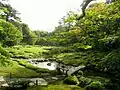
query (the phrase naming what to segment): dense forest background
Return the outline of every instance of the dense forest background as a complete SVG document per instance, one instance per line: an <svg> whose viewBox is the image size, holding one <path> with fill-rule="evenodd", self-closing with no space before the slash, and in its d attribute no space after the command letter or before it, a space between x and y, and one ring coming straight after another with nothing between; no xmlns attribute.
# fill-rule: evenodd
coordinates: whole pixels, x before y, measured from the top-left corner
<svg viewBox="0 0 120 90"><path fill-rule="evenodd" d="M35 31L31 30L27 24L23 23L22 22L20 18L18 17L20 13L16 10L10 5L5 3L2 2L4 1L0 1L0 66L2 67L6 67L10 65L14 65L12 63L11 57L13 57L13 52L12 52L7 48L11 48L17 45L26 46L24 45L43 46L54 46L55 48L50 49L49 52L45 52L41 53L47 58L52 57L60 59L65 63L68 64L83 64L87 66L87 68L96 72L101 72L108 73L110 76L110 81L108 82L104 82L104 87L108 88L112 90L120 90L120 1L118 0L113 0L113 2L101 3L96 3L89 5L89 6L86 10L86 15L82 18L79 20L77 19L81 16L73 11L69 11L66 16L65 16L59 21L59 25L55 27L54 32L40 31L39 30ZM98 84L98 83L96 85L100 86ZM96 89L94 90L98 90L100 89ZM89 89L92 90L94 89Z"/></svg>

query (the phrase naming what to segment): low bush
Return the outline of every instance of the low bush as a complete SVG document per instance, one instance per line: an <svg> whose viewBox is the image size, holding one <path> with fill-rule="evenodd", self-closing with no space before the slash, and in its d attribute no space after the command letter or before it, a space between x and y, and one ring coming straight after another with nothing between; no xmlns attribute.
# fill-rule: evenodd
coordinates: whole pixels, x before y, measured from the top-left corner
<svg viewBox="0 0 120 90"><path fill-rule="evenodd" d="M104 86L101 82L97 81L96 82L92 82L92 83L86 86L85 90L103 90L104 88Z"/></svg>
<svg viewBox="0 0 120 90"><path fill-rule="evenodd" d="M77 77L75 76L67 76L69 77L65 78L64 83L67 84L74 85L78 85L79 83L79 81Z"/></svg>
<svg viewBox="0 0 120 90"><path fill-rule="evenodd" d="M84 77L80 77L79 80L80 84L79 82L79 86L84 87L87 85L88 85L93 81L91 79Z"/></svg>
<svg viewBox="0 0 120 90"><path fill-rule="evenodd" d="M102 70L103 71L111 73L115 75L119 75L120 71L120 64L119 66L120 62L120 48L111 52L103 58L104 59L100 62L99 66Z"/></svg>
<svg viewBox="0 0 120 90"><path fill-rule="evenodd" d="M5 66L4 67L14 64L4 56L0 54L0 67L1 67Z"/></svg>
<svg viewBox="0 0 120 90"><path fill-rule="evenodd" d="M0 47L0 54L8 58L10 57L10 55L8 51L6 50L1 46Z"/></svg>
<svg viewBox="0 0 120 90"><path fill-rule="evenodd" d="M83 71L80 70L74 73L72 74L74 74L79 78L83 76Z"/></svg>

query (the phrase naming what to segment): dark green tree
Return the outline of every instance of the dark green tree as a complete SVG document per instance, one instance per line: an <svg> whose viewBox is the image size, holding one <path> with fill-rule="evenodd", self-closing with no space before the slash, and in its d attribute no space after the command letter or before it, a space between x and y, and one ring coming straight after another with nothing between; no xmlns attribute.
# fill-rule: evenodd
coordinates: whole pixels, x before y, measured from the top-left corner
<svg viewBox="0 0 120 90"><path fill-rule="evenodd" d="M6 21L2 20L0 20L0 39L1 45L2 43L5 47L5 45L10 46L16 45L19 44L22 39L22 33L12 24Z"/></svg>
<svg viewBox="0 0 120 90"><path fill-rule="evenodd" d="M26 44L30 44L31 45L35 44L37 37L35 34L36 33L34 33L29 29L28 25L23 23L22 26L22 30L23 38L22 42Z"/></svg>

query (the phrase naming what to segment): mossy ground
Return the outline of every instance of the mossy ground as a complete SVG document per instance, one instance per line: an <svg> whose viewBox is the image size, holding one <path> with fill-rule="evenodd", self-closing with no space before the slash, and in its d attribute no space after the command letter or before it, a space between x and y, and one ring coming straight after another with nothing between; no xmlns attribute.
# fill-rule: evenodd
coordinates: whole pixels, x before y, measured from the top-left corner
<svg viewBox="0 0 120 90"><path fill-rule="evenodd" d="M18 57L16 56L21 56L29 58L35 58L42 57L42 52L47 52L48 50L46 49L52 48L54 47L51 47L47 46L49 47L43 46L32 46L28 45L24 46L18 45L19 46L15 46L7 48L6 49L8 50L11 55L11 56L16 57L14 56Z"/></svg>
<svg viewBox="0 0 120 90"><path fill-rule="evenodd" d="M35 46L29 46L31 45L23 46L19 46L21 45L17 46L6 48L11 55L11 57L15 56L19 56L22 55L23 57L34 58L58 58L55 60L60 60L66 64L70 64L71 65L76 64L78 65L83 64L87 65L87 62L90 62L90 64L95 64L97 67L97 62L101 61L101 59L105 57L108 53L108 52L91 51L91 50L72 52L74 51L69 52L69 49L67 53L65 50L61 51L60 49L64 47L59 48L57 47ZM50 72L47 70L39 69L39 70L35 67L33 67L22 60L19 62L13 61L11 60L9 61L13 63L11 65L7 66L0 67L0 76L10 77L10 73L11 75L11 77L24 77L28 78L33 77L40 77L41 72ZM78 87L80 86L72 85L66 85L62 83L58 83L60 84L51 84L46 87L40 87L42 86L28 88L28 90L60 90L83 90L85 89ZM91 75L91 73L87 74L89 73L84 72L84 76L89 78L93 81L99 81L104 82L105 80L109 81L109 79L106 79L106 77L98 75ZM51 50L54 49L55 48L56 53L52 52L51 54ZM36 72L37 69L40 72Z"/></svg>
<svg viewBox="0 0 120 90"><path fill-rule="evenodd" d="M43 87L39 86L35 87L31 87L26 90L84 90L84 89L79 87L75 85L66 85L60 84L62 85L50 85Z"/></svg>
<svg viewBox="0 0 120 90"><path fill-rule="evenodd" d="M39 75L40 74L35 71L24 67L18 64L17 62L13 61L14 64L11 66L4 67L0 67L0 76L11 77L38 77Z"/></svg>

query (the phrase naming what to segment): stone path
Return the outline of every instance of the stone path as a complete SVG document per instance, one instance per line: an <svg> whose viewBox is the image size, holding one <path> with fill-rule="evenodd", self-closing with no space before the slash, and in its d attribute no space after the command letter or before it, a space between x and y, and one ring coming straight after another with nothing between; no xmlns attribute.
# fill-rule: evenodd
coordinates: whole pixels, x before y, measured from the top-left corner
<svg viewBox="0 0 120 90"><path fill-rule="evenodd" d="M0 76L0 87L12 87L17 86L15 87L20 86L19 83L23 83L28 82L29 86L40 85L47 85L48 84L46 80L42 78L5 78L2 76ZM22 87L22 86L21 85L21 87Z"/></svg>
<svg viewBox="0 0 120 90"><path fill-rule="evenodd" d="M9 86L3 76L0 76L0 87L8 87Z"/></svg>

